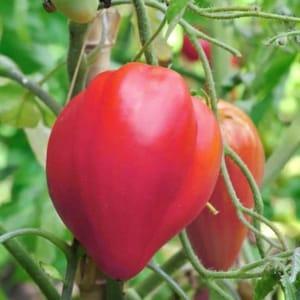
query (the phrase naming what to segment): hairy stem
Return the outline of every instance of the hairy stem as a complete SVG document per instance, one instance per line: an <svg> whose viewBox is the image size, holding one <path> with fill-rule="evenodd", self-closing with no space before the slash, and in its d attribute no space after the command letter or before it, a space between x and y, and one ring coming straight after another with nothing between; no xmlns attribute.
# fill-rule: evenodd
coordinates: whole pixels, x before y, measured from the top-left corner
<svg viewBox="0 0 300 300"><path fill-rule="evenodd" d="M157 61L152 51L151 46L152 45L145 46L150 39L151 37L151 32L150 25L147 14L145 5L144 0L132 0L132 2L135 8L136 12L137 19L139 32L140 40L143 48L145 47L144 51L146 60L148 64L155 65L157 64Z"/></svg>
<svg viewBox="0 0 300 300"><path fill-rule="evenodd" d="M43 293L47 299L52 300L59 300L60 298L59 294L50 281L48 277L41 269L25 249L18 241L13 240L9 240L4 242L4 246L7 250L16 260L21 266L24 269L37 285ZM6 231L0 226L0 234L6 234Z"/></svg>

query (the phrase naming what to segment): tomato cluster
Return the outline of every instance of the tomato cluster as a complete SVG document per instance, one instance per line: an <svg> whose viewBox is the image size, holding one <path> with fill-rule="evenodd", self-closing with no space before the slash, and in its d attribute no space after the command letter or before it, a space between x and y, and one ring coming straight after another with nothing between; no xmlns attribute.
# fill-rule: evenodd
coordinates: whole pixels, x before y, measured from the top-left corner
<svg viewBox="0 0 300 300"><path fill-rule="evenodd" d="M188 232L195 251L206 266L218 269L229 268L238 254L241 242L245 238L246 230L236 217L235 210L230 201L219 173L222 154L222 139L240 154L258 181L262 177L263 152L255 129L248 118L238 109L228 104L220 103L220 126L212 113L202 100L191 97L182 76L169 69L137 63L130 63L117 70L105 72L97 76L88 87L73 99L62 112L55 123L49 142L47 157L47 175L50 194L55 207L64 222L102 271L112 278L125 280L132 277L142 270L158 249L188 225ZM247 183L240 171L232 162L228 161L230 174L239 196L246 206L250 207L254 204ZM211 215L205 207L209 200L220 212L218 216Z"/></svg>

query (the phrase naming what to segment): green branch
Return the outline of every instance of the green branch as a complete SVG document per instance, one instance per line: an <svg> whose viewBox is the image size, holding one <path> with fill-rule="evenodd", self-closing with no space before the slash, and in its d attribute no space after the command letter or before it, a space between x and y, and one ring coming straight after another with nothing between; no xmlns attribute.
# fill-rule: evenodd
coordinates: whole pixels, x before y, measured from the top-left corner
<svg viewBox="0 0 300 300"><path fill-rule="evenodd" d="M73 242L71 249L71 253L68 260L67 269L65 276L62 294L61 300L71 300L72 298L72 294L74 283L77 268L78 262L79 252L80 246L76 239L74 239Z"/></svg>
<svg viewBox="0 0 300 300"><path fill-rule="evenodd" d="M52 300L59 300L60 298L59 294L50 281L48 277L41 269L25 249L18 241L12 240L8 240L3 244L6 249L10 253L33 280L37 285L46 297L47 299ZM0 226L0 234L6 234L6 231Z"/></svg>
<svg viewBox="0 0 300 300"><path fill-rule="evenodd" d="M148 264L148 268L154 271L160 278L166 282L169 286L180 298L185 300L189 300L189 299L185 293L177 283L161 268L156 264L156 263L152 262Z"/></svg>
<svg viewBox="0 0 300 300"><path fill-rule="evenodd" d="M40 236L44 238L53 244L58 248L68 257L70 256L70 247L62 240L58 238L51 233L40 229L32 228L22 228L24 229L20 229L5 233L0 236L0 242L1 244L6 242L13 238L26 235L35 235Z"/></svg>
<svg viewBox="0 0 300 300"><path fill-rule="evenodd" d="M89 24L81 24L70 22L69 27L69 35L70 39L69 44L69 48L67 58L67 67L70 83L69 93L68 94L67 101L76 95L85 88L86 83L87 69L87 64L86 59L84 55L85 45L85 41L89 26Z"/></svg>
<svg viewBox="0 0 300 300"><path fill-rule="evenodd" d="M59 103L58 104L52 96L51 96L35 82L28 79L24 74L19 71L12 69L7 69L1 68L0 71L0 77L5 77L17 82L19 84L38 97L55 115L58 115L62 109L62 108Z"/></svg>
<svg viewBox="0 0 300 300"><path fill-rule="evenodd" d="M145 5L144 0L133 0L130 2L132 2L135 8L139 32L140 40L143 48L145 47L144 51L146 60L148 64L155 65L157 64L157 60L153 54L151 45L145 46L150 39L151 37L151 32L150 25L147 14Z"/></svg>
<svg viewBox="0 0 300 300"><path fill-rule="evenodd" d="M150 275L146 278L146 279L142 281L136 286L136 290L139 295L144 299L149 293L153 291L160 286L163 282L162 282L160 277L155 273L154 273ZM161 266L161 268L165 273L172 274L180 270L181 267L186 263L186 259L184 254L183 251L179 251L171 257L168 261Z"/></svg>

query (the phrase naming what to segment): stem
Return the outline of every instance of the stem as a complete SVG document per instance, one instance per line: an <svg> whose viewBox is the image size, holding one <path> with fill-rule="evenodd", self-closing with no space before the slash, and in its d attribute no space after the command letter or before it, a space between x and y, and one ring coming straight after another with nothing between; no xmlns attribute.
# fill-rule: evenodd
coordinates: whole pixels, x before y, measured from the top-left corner
<svg viewBox="0 0 300 300"><path fill-rule="evenodd" d="M30 228L26 228L22 229L19 229L14 231L8 232L0 236L0 243L4 243L15 237L26 235L37 235L42 237L46 239L56 246L58 248L68 257L70 256L70 247L62 240L58 238L51 233L40 229Z"/></svg>
<svg viewBox="0 0 300 300"><path fill-rule="evenodd" d="M122 300L124 299L124 295L123 288L124 284L122 281L118 281L108 278L107 277L106 290L106 295L105 299L110 300Z"/></svg>
<svg viewBox="0 0 300 300"><path fill-rule="evenodd" d="M276 35L267 41L266 44L269 45L276 41L278 39L284 37L296 36L300 35L300 30L295 30L297 31L284 32L277 35Z"/></svg>
<svg viewBox="0 0 300 300"><path fill-rule="evenodd" d="M237 50L228 45L209 36L198 30L191 25L183 19L179 19L179 24L187 28L191 31L198 37L208 41L224 49L234 55L240 57L242 56L240 52ZM164 13L166 13L167 9L167 7L163 4L153 0L146 0L145 3L147 6L155 8ZM128 0L112 0L112 5L118 5L127 4L131 2Z"/></svg>
<svg viewBox="0 0 300 300"><path fill-rule="evenodd" d="M66 272L63 288L61 300L71 300L72 298L72 294L74 283L77 266L78 265L79 249L80 245L76 239L74 239L73 242L71 249L71 254L68 259L67 269Z"/></svg>
<svg viewBox="0 0 300 300"><path fill-rule="evenodd" d="M246 178L250 187L254 197L256 213L251 210L243 206L241 206L241 210L264 223L271 228L281 243L284 250L288 250L283 237L279 231L272 223L272 222L263 217L263 202L259 189L253 176L251 172L246 165L235 151L228 146L226 146L225 149L225 155L228 155L239 167L241 171L242 171Z"/></svg>
<svg viewBox="0 0 300 300"><path fill-rule="evenodd" d="M24 269L37 285L43 293L47 299L52 300L59 300L60 296L48 278L48 277L40 268L36 262L32 259L30 255L21 244L17 241L13 240L8 241L4 242L4 246L7 250L16 260L21 266ZM0 234L6 234L6 231L0 226Z"/></svg>
<svg viewBox="0 0 300 300"><path fill-rule="evenodd" d="M227 145L224 150L225 154L226 155L230 157L237 165L240 169L246 178L253 194L255 203L255 208L258 213L262 215L263 215L264 206L262 198L259 189L255 180L251 172L248 168L247 166L235 151Z"/></svg>
<svg viewBox="0 0 300 300"><path fill-rule="evenodd" d="M84 58L85 39L89 26L88 24L81 24L70 22L69 27L69 34L70 38L68 54L67 59L67 66L70 83L70 87L67 99L68 100L77 94L85 87L86 81L86 61Z"/></svg>
<svg viewBox="0 0 300 300"><path fill-rule="evenodd" d="M233 298L228 294L219 286L214 282L212 281L207 281L205 282L207 286L216 292L224 299L229 300L233 300Z"/></svg>
<svg viewBox="0 0 300 300"><path fill-rule="evenodd" d="M143 46L141 49L133 59L132 61L137 61L143 54L149 46L156 38L159 35L163 28L166 23L166 18L165 16L161 23L158 27L157 29L150 38Z"/></svg>
<svg viewBox="0 0 300 300"><path fill-rule="evenodd" d="M210 279L244 279L257 278L262 276L264 272L250 273L246 273L242 270L232 271L231 272L213 271L207 270L200 262L198 258L195 254L190 243L186 233L185 231L184 231L180 233L180 239L184 250L187 257L192 265L199 274L209 280Z"/></svg>
<svg viewBox="0 0 300 300"><path fill-rule="evenodd" d="M254 224L255 228L252 228L251 223L249 227L249 223L241 212L241 206L240 201L237 196L230 178L224 157L223 157L221 165L221 171L227 190L234 205L237 209L237 212L239 217L242 222L254 232L256 239L257 246L261 257L265 257L265 253L262 239L264 239L270 243L271 245L272 241L260 234L260 228L259 224L255 218L254 220Z"/></svg>
<svg viewBox="0 0 300 300"><path fill-rule="evenodd" d="M235 6L221 7L217 7L201 8L191 3L190 5L189 3L189 8L193 10L198 13L198 12L202 13L203 12L223 12L230 11L228 12L237 11L257 11L259 7L255 6L250 7L240 6Z"/></svg>
<svg viewBox="0 0 300 300"><path fill-rule="evenodd" d="M145 53L145 57L148 64L155 65L157 64L157 61L152 52L151 47L151 46L146 47L145 46L148 40L149 41L151 37L151 33L150 26L146 9L145 5L144 0L132 0L132 2L135 8L136 12L137 19L139 32L140 39L142 47L146 49L144 51Z"/></svg>
<svg viewBox="0 0 300 300"><path fill-rule="evenodd" d="M137 292L141 297L143 299L151 292L153 291L160 286L163 282L162 282L160 277L155 273L149 275L146 279L142 281L136 286L136 290ZM168 261L161 266L161 269L165 272L169 274L172 274L180 270L181 267L186 263L186 259L185 255L183 251L179 251L173 255Z"/></svg>
<svg viewBox="0 0 300 300"><path fill-rule="evenodd" d="M210 66L207 58L203 49L201 45L198 41L196 37L193 33L189 28L185 26L184 28L187 33L197 52L202 62L202 63L205 73L207 79L208 89L209 87L210 101L211 107L215 115L217 116L217 102L218 102L215 84Z"/></svg>
<svg viewBox="0 0 300 300"><path fill-rule="evenodd" d="M55 100L52 96L51 96L36 83L30 80L23 74L19 71L15 70L3 69L1 69L0 74L1 77L5 77L15 81L28 90L38 97L55 115L58 115L62 109L62 107Z"/></svg>
<svg viewBox="0 0 300 300"><path fill-rule="evenodd" d="M203 84L205 81L204 77L201 76L196 73L186 69L185 68L178 65L171 64L171 69L183 75L184 76L188 77L196 81L200 84Z"/></svg>
<svg viewBox="0 0 300 300"><path fill-rule="evenodd" d="M196 6L194 5L190 5L189 8L201 16L214 19L233 19L247 17L259 17L259 18L276 20L287 21L296 22L296 23L300 22L300 18L291 16L275 14L271 13L263 12L256 10L252 10L240 12L232 13L212 13L206 12L200 9Z"/></svg>
<svg viewBox="0 0 300 300"><path fill-rule="evenodd" d="M189 299L185 293L177 283L165 272L156 264L156 263L152 262L148 264L148 268L154 271L160 278L164 280L175 293L182 299L189 300Z"/></svg>

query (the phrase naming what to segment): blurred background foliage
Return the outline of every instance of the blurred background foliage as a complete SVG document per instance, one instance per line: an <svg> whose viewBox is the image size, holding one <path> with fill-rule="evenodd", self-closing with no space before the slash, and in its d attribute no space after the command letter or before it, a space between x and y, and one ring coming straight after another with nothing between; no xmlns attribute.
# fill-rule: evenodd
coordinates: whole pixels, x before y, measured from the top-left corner
<svg viewBox="0 0 300 300"><path fill-rule="evenodd" d="M300 37L293 37L279 41L272 45L265 45L268 39L279 33L295 29L292 23L250 18L222 22L204 19L187 12L185 18L205 32L223 40L239 49L244 56L237 67L230 64L231 57L222 50L213 49L212 66L217 79L219 94L228 101L234 102L248 112L258 128L265 147L266 157L271 155L285 131L300 112ZM65 239L71 238L53 208L47 192L44 170L40 163L44 158L45 142L50 127L54 120L54 115L31 94L13 82L4 78L0 78L0 223L7 230L25 227L34 227L46 229ZM63 104L68 90L68 82L64 63L68 44L67 20L59 13L49 14L42 9L41 1L13 0L0 2L0 54L9 57L27 77L38 82L59 102ZM300 151L297 152L285 166L277 179L263 189L266 215L280 226L293 246L300 245ZM203 95L205 87L201 79L204 75L200 62L191 62L182 55L181 49L183 41L183 31L178 27L166 42L161 35L155 42L155 50L162 64L168 65L172 62L172 67L185 75L192 91ZM118 39L112 54L112 69L128 61L139 51L135 21L130 6L121 6L120 11L122 18ZM28 281L26 274L16 265L3 248L0 248L0 299L35 299L34 296L16 296L17 288L20 284ZM32 254L56 280L64 273L65 263L63 255L46 242L36 237L28 237L20 239ZM262 0L254 2L266 11L300 16L299 0ZM177 249L178 243L176 239L163 248L157 255L158 261L162 261ZM173 296L165 285L151 299L169 299ZM224 5L230 2L235 5L253 5L253 1L233 0L231 1L214 1L214 4ZM152 10L150 12L153 28L158 27L163 16ZM188 270L178 275L187 289L191 282ZM131 282L141 281L150 271L146 271ZM212 5L210 1L201 1L202 6Z"/></svg>

